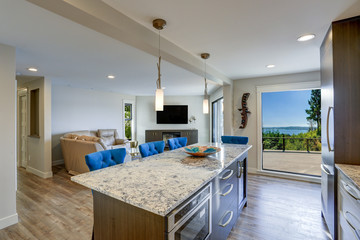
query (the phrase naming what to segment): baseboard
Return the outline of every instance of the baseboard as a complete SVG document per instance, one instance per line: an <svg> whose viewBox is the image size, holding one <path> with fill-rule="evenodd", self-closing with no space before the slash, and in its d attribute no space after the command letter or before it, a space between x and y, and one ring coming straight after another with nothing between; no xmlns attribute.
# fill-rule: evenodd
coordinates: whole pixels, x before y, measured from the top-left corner
<svg viewBox="0 0 360 240"><path fill-rule="evenodd" d="M64 163L64 159L60 159L52 161L52 166L54 166L63 165Z"/></svg>
<svg viewBox="0 0 360 240"><path fill-rule="evenodd" d="M2 229L12 225L18 223L18 215L17 213L12 215L11 215L7 217L0 219L0 229Z"/></svg>
<svg viewBox="0 0 360 240"><path fill-rule="evenodd" d="M33 168L29 166L28 165L26 169L29 173L30 172L42 178L51 178L53 175L52 171L48 172L43 172L34 168Z"/></svg>

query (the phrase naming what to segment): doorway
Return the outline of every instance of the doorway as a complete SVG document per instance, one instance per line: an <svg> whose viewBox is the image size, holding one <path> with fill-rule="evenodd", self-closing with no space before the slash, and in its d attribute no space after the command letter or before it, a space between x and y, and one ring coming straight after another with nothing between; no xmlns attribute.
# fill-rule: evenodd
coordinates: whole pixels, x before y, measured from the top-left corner
<svg viewBox="0 0 360 240"><path fill-rule="evenodd" d="M124 120L124 138L128 140L136 140L135 133L136 135L135 126L135 101L131 100L124 100L123 102Z"/></svg>
<svg viewBox="0 0 360 240"><path fill-rule="evenodd" d="M221 142L221 136L224 135L224 118L223 109L224 111L223 102L223 97L212 102L212 142Z"/></svg>
<svg viewBox="0 0 360 240"><path fill-rule="evenodd" d="M17 166L20 167L26 168L27 166L27 108L28 104L27 89L22 89L18 90L18 115L17 119L18 129L18 143L17 150L18 148L17 161Z"/></svg>

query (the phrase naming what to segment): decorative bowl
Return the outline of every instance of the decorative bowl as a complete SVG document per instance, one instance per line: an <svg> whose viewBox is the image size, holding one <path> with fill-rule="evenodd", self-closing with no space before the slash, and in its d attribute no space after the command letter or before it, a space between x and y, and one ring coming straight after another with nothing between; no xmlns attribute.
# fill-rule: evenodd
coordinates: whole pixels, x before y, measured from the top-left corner
<svg viewBox="0 0 360 240"><path fill-rule="evenodd" d="M202 157L217 153L217 152L221 151L221 148L209 146L188 146L190 147L185 147L184 150L186 153L191 155L194 156Z"/></svg>

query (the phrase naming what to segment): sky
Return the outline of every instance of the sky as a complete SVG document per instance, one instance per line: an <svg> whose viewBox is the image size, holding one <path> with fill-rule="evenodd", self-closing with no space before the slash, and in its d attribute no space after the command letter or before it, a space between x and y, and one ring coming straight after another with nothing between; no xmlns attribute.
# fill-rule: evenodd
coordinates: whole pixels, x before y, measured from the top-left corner
<svg viewBox="0 0 360 240"><path fill-rule="evenodd" d="M263 123L263 127L283 127L294 126L309 127L308 122L306 119L307 115L304 109L309 109L308 101L311 95L311 90L302 90L300 91L271 92L262 93L262 107Z"/></svg>

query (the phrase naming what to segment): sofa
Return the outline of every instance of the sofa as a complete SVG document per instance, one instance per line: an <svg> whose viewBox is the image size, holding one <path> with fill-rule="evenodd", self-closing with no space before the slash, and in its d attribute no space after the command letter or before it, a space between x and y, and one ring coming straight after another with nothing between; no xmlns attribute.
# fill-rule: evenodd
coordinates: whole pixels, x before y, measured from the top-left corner
<svg viewBox="0 0 360 240"><path fill-rule="evenodd" d="M85 155L95 152L119 148L126 148L128 153L131 147L128 141L124 139L120 139L116 129L100 129L96 131L91 131L89 130L72 132L68 133L61 137L60 136L60 141L66 170L72 175L76 175L82 173L89 172L88 168L85 161ZM130 155L126 154L125 161L126 162L131 160Z"/></svg>

